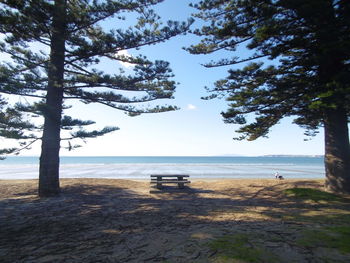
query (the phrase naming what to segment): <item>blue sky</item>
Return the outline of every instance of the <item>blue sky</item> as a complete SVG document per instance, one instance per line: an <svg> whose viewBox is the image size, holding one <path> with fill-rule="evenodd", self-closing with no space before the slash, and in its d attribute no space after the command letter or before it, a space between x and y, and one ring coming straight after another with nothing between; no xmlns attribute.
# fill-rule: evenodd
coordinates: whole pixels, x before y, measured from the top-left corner
<svg viewBox="0 0 350 263"><path fill-rule="evenodd" d="M158 114L147 114L136 117L130 117L122 112L100 105L84 105L76 103L67 103L74 106L69 112L71 116L95 120L98 127L111 125L118 126L120 130L96 139L92 139L83 147L70 152L62 149L61 156L202 156L225 155L246 155L250 156L272 154L301 154L312 155L324 153L323 130L310 141L304 141L305 137L301 128L291 124L292 119L285 119L278 125L272 128L268 139L263 138L250 142L232 140L237 135L234 131L239 126L223 124L220 112L227 108L226 100L216 100L204 101L199 97L207 95L204 86L211 86L215 80L226 77L229 67L207 69L199 64L206 62L223 54L208 56L193 56L181 48L197 43L198 39L192 35L187 35L174 38L167 42L137 50L128 50L128 54L135 55L142 53L152 60L159 59L169 61L175 75L175 80L179 82L175 95L175 99L166 101L164 103L180 106L181 110ZM190 13L195 11L187 6L191 1L167 0L156 8L163 19L186 20ZM23 153L22 155L40 155L40 145L35 145L32 150ZM114 65L107 63L101 67L112 72ZM126 66L124 70L131 70Z"/></svg>

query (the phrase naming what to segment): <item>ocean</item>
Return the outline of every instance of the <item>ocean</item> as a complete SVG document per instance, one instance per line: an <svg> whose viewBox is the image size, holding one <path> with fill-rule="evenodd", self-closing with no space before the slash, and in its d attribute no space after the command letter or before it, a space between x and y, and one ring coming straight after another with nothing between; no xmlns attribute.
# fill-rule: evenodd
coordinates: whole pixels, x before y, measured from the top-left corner
<svg viewBox="0 0 350 263"><path fill-rule="evenodd" d="M60 162L60 178L105 178L128 179L149 179L150 174L189 174L193 179L208 178L274 178L274 174L277 172L286 178L301 179L312 179L325 178L323 157L187 157L180 156L178 157L145 157L141 156L137 157L101 157L103 156L91 157L61 157ZM0 179L38 179L39 164L39 157L10 157L0 161Z"/></svg>

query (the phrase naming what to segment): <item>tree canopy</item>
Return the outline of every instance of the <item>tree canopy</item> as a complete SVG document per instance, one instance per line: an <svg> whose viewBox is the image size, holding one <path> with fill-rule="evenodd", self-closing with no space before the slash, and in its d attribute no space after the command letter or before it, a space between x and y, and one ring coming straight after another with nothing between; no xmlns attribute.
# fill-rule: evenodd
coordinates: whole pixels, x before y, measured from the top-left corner
<svg viewBox="0 0 350 263"><path fill-rule="evenodd" d="M294 116L294 123L306 128L306 135L312 135L321 127L325 127L326 139L326 173L331 190L350 192L350 153L348 127L350 112L350 2L343 0L231 0L203 0L193 6L199 10L195 16L203 20L206 24L193 32L202 37L201 42L188 48L192 54L207 54L225 50L236 55L207 63L205 67L233 66L229 69L227 78L217 81L206 99L224 96L228 102L228 109L222 113L225 122L240 125L238 139L254 140L267 135L271 127L279 122L283 117ZM235 51L243 46L250 50L249 55L242 57ZM330 183L331 174L338 178ZM243 65L240 69L237 65Z"/></svg>

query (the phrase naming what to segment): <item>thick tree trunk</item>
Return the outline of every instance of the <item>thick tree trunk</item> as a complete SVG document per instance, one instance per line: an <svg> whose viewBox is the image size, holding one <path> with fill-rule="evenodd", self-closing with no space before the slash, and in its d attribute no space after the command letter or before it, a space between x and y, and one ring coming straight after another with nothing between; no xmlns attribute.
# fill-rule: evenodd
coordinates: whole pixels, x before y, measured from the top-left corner
<svg viewBox="0 0 350 263"><path fill-rule="evenodd" d="M326 112L324 121L325 137L325 157L326 179L325 186L328 191L339 193L345 193L350 194L350 151L349 136L347 115L345 110L341 108L336 109L330 109Z"/></svg>
<svg viewBox="0 0 350 263"><path fill-rule="evenodd" d="M46 101L46 106L44 110L44 118L45 116L44 128L42 138L42 147L40 159L39 178L39 196L45 197L58 195L60 191L59 180L59 161L60 139L60 132L63 96L64 63L65 57L65 23L66 1L60 0L55 0L55 10L53 16L51 46L50 61L48 73L48 83Z"/></svg>

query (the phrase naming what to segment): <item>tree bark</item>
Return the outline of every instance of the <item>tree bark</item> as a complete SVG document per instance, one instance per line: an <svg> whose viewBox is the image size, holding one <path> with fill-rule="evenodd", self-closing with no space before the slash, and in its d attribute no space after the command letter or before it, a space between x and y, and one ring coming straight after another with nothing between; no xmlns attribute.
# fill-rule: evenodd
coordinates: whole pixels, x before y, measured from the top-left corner
<svg viewBox="0 0 350 263"><path fill-rule="evenodd" d="M348 125L348 118L346 112L343 108L338 108L336 109L328 109L325 114L324 126L325 132L325 161L326 177L325 186L328 191L339 193L345 193L350 194L350 149Z"/></svg>
<svg viewBox="0 0 350 263"><path fill-rule="evenodd" d="M55 0L55 3L52 23L50 61L48 71L48 83L46 99L46 104L44 110L44 126L42 138L42 146L40 159L39 178L39 196L43 197L54 196L58 195L60 192L59 179L59 161L60 139L61 117L62 112L63 92L64 69L65 53L65 33L66 27L65 23L66 5L66 1L60 0Z"/></svg>

